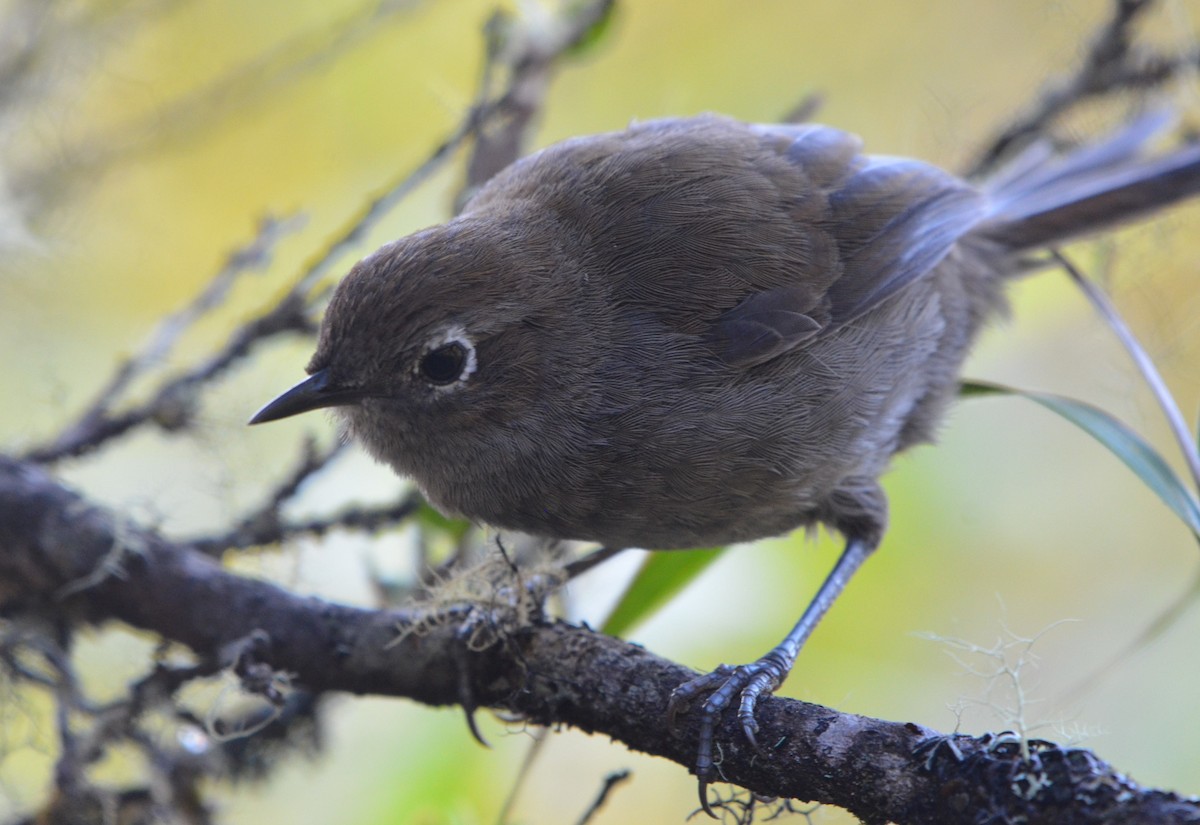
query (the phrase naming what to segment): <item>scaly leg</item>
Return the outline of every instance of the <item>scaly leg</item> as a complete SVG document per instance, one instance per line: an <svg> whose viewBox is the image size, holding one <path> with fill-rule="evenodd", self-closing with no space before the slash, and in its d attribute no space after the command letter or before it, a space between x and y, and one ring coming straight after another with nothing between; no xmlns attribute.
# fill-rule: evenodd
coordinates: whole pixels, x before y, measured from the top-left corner
<svg viewBox="0 0 1200 825"><path fill-rule="evenodd" d="M674 690L668 708L668 716L673 725L676 714L692 700L705 692L712 691L700 710L700 728L695 772L700 782L699 790L701 805L710 816L715 816L708 803L707 786L713 777L713 735L717 721L736 695L741 695L738 716L748 741L758 749L755 707L760 697L773 691L780 686L792 668L803 645L855 573L876 547L876 543L851 536L834 567L795 626L782 642L755 662L737 667L722 665L711 673L688 681Z"/></svg>

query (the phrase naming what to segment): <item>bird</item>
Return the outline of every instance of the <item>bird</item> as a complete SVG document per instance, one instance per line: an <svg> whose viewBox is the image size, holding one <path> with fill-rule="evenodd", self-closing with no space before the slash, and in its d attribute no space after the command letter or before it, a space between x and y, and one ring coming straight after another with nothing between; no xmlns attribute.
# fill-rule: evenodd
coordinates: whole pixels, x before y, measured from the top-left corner
<svg viewBox="0 0 1200 825"><path fill-rule="evenodd" d="M1200 144L1152 153L1148 148L1173 120L1170 112L1152 111L1099 141L1064 152L1036 142L995 175L975 184L922 160L866 154L858 136L820 124L755 124L713 114L637 122L623 130L568 139L518 160L486 183L453 219L386 244L356 264L333 291L304 380L256 412L252 425L327 407L373 457L414 481L435 508L495 527L546 537L666 551L740 543L822 525L844 536L844 549L807 608L781 643L755 662L696 677L675 689L667 711L673 719L700 700L695 772L706 811L716 724L734 705L742 733L757 746L756 704L783 683L807 638L886 533L889 509L880 481L895 454L932 439L957 392L961 366L981 326L1006 312L1005 289L1015 278L1045 265L1044 249L1133 219L1200 192Z"/></svg>

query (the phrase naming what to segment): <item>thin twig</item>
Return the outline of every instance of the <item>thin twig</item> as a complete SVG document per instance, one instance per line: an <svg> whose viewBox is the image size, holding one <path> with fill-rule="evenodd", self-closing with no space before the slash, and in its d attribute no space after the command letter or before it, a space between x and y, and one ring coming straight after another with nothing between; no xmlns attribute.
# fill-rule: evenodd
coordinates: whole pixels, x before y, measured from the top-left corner
<svg viewBox="0 0 1200 825"><path fill-rule="evenodd" d="M270 309L237 329L221 350L190 368L167 378L147 401L117 415L104 414L60 434L51 444L29 449L23 456L28 460L40 463L50 463L69 457L77 457L93 451L108 441L146 423L153 423L167 431L181 430L190 424L198 402L197 393L202 386L242 359L261 341L286 332L313 333L315 326L301 297L293 292Z"/></svg>
<svg viewBox="0 0 1200 825"><path fill-rule="evenodd" d="M544 727L538 727L530 733L531 741L526 750L520 766L507 795L496 817L496 825L509 825L518 796L528 781L534 765L544 751L550 730Z"/></svg>
<svg viewBox="0 0 1200 825"><path fill-rule="evenodd" d="M603 807L614 788L618 785L628 780L632 775L631 771L627 769L609 773L605 778L603 785L596 798L588 809L580 818L577 825L587 825Z"/></svg>
<svg viewBox="0 0 1200 825"><path fill-rule="evenodd" d="M293 288L293 293L307 293L315 288L345 251L356 244L384 217L411 192L432 175L445 160L490 117L497 111L498 103L492 102L471 108L455 130L438 144L427 158L414 169L400 176L367 202L363 208L348 220L332 242L306 266L299 280ZM314 301L320 298L327 286L315 291L311 297Z"/></svg>
<svg viewBox="0 0 1200 825"><path fill-rule="evenodd" d="M564 574L567 579L571 580L630 548L604 546L590 552L583 556L564 565Z"/></svg>
<svg viewBox="0 0 1200 825"><path fill-rule="evenodd" d="M335 237L302 271L287 293L277 303L237 329L222 349L202 363L164 380L149 400L118 415L109 413L110 398L102 393L99 402L76 424L59 435L51 444L31 448L23 457L43 464L82 455L144 423L151 422L170 432L189 425L197 403L196 390L248 354L261 341L287 332L314 333L313 311L330 286L321 283L335 264L397 205L454 153L469 138L478 134L488 122L518 107L529 108L527 75L515 69L509 86L499 98L481 100L471 107L457 127L416 168L399 177L349 219ZM563 55L612 5L615 0L597 0L574 15L561 35L548 44L537 44L536 61L528 53L511 58L522 64L536 64L540 71ZM119 376L114 381L120 389L127 380Z"/></svg>
<svg viewBox="0 0 1200 825"><path fill-rule="evenodd" d="M423 500L417 493L409 493L393 503L371 507L348 507L330 516L289 523L273 520L266 513L258 521L248 520L224 535L201 538L188 542L189 546L205 555L218 556L227 551L283 543L301 536L320 537L336 530L352 530L370 533L404 522L419 510Z"/></svg>
<svg viewBox="0 0 1200 825"><path fill-rule="evenodd" d="M224 265L204 288L186 305L161 321L142 348L121 363L93 401L74 423L65 428L55 443L63 446L87 442L95 431L104 427L113 407L132 381L166 358L179 339L199 320L222 303L240 276L254 270L261 270L269 264L273 250L283 236L299 228L302 222L297 216L281 219L267 216L260 223L255 237L248 243L230 253ZM44 460L53 460L53 447L43 454Z"/></svg>
<svg viewBox="0 0 1200 825"><path fill-rule="evenodd" d="M533 107L541 103L542 98L529 90L537 85L530 78L543 72L580 41L584 35L614 4L615 0L594 0L591 4L575 11L567 26L549 42L528 41L528 51L509 56L497 47L493 36L486 37L484 68L480 82L480 93L458 126L438 144L424 162L386 187L352 218L334 241L306 269L296 288L306 292L320 281L345 250L358 242L398 203L429 177L454 152L469 138L479 138L486 126L503 117L511 118L501 131L523 136L533 113ZM485 164L479 158L481 151L478 147L467 177L467 189L485 182L483 166L487 168L487 178L497 170L496 163L500 159L506 165L516 159L516 151L522 140L511 136L502 142L493 138L480 144L492 147L498 142L511 147L511 153L493 157ZM513 73L504 92L494 99L489 93L497 61L506 56L513 61ZM514 112L522 116L513 118Z"/></svg>
<svg viewBox="0 0 1200 825"><path fill-rule="evenodd" d="M281 512L286 503L292 499L307 480L324 468L346 448L347 442L339 440L324 450L318 450L316 443L312 438L307 438L302 445L300 459L292 471L267 494L265 502L254 511L242 518L236 526L220 535L194 538L189 543L195 548L209 555L217 556L230 549L242 549L282 541L284 528L281 521Z"/></svg>
<svg viewBox="0 0 1200 825"><path fill-rule="evenodd" d="M1134 23L1155 4L1155 0L1113 0L1113 12L1093 38L1084 60L1074 74L1046 84L1032 105L1023 114L1013 117L970 167L969 176L982 176L993 169L1003 160L1044 133L1051 122L1082 101L1109 93L1158 86L1187 66L1195 64L1200 54L1183 57L1149 56L1131 49Z"/></svg>
<svg viewBox="0 0 1200 825"><path fill-rule="evenodd" d="M304 216L295 214L281 219L268 215L261 220L255 237L247 244L229 254L224 266L202 291L188 304L162 321L141 351L129 359L116 374L101 398L114 397L122 391L131 379L154 363L164 359L185 332L205 315L220 306L226 299L239 277L247 272L264 269L270 264L272 253L283 237L300 229L305 221Z"/></svg>

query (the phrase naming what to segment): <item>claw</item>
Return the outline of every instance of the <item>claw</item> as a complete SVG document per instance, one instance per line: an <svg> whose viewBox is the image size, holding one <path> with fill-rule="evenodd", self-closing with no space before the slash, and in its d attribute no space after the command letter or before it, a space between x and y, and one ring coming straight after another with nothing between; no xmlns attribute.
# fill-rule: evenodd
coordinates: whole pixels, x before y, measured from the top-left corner
<svg viewBox="0 0 1200 825"><path fill-rule="evenodd" d="M781 681L786 669L776 656L767 655L754 663L736 667L721 665L714 671L684 683L673 691L667 709L668 723L674 731L678 713L686 708L691 699L705 692L710 692L699 711L699 729L697 737L697 754L694 770L699 780L699 791L701 806L710 816L716 817L707 798L707 787L714 774L713 747L716 726L726 708L740 695L738 715L746 740L756 751L763 752L757 738L759 727L755 717L755 710L758 700L764 693L769 695Z"/></svg>
<svg viewBox="0 0 1200 825"><path fill-rule="evenodd" d="M782 682L788 670L776 659L769 654L753 666L756 670L747 680L745 685L741 688L741 698L738 715L746 740L760 753L764 752L759 744L756 735L760 729L755 714L758 699L764 694L770 695Z"/></svg>
<svg viewBox="0 0 1200 825"><path fill-rule="evenodd" d="M678 700L673 693L667 705L667 719L668 729L673 733L678 731L677 720L678 714L681 708L686 712L687 706L686 700Z"/></svg>
<svg viewBox="0 0 1200 825"><path fill-rule="evenodd" d="M490 744L482 735L476 724L475 718L476 706L464 706L463 708L466 716L466 720L469 730L472 735L479 743L485 747L490 748Z"/></svg>
<svg viewBox="0 0 1200 825"><path fill-rule="evenodd" d="M707 791L708 783L706 779L701 779L698 784L699 801L702 808L706 814L714 819L718 818L714 811L710 806Z"/></svg>
<svg viewBox="0 0 1200 825"><path fill-rule="evenodd" d="M749 724L743 723L743 732L750 745L756 751L761 754L764 752L763 749L758 742L755 734L758 728L757 724L755 723L752 728Z"/></svg>
<svg viewBox="0 0 1200 825"><path fill-rule="evenodd" d="M459 703L465 712L466 720L470 733L482 746L490 748L490 745L482 735L476 723L475 714L479 704L475 700L471 682L471 664L466 643L467 634L461 628L459 632L458 644L453 646L453 657L457 666ZM468 628L469 622L464 624L464 628Z"/></svg>
<svg viewBox="0 0 1200 825"><path fill-rule="evenodd" d="M707 786L716 773L713 758L714 733L720 717L736 696L740 697L737 715L747 742L758 752L765 753L757 740L759 729L755 716L757 703L763 695L770 695L788 675L803 644L855 572L876 547L881 526L875 532L849 534L846 546L834 567L800 618L784 640L764 656L751 664L735 667L721 665L714 672L686 681L673 691L667 707L668 723L674 731L677 714L702 693L708 692L708 697L699 710L697 753L694 771L699 780L699 797L703 811L716 818L707 798Z"/></svg>
<svg viewBox="0 0 1200 825"><path fill-rule="evenodd" d="M713 672L694 678L681 684L673 690L667 706L668 725L674 731L676 727L676 718L681 711L686 712L690 704L691 700L726 681L730 675L735 669L729 665L721 664Z"/></svg>

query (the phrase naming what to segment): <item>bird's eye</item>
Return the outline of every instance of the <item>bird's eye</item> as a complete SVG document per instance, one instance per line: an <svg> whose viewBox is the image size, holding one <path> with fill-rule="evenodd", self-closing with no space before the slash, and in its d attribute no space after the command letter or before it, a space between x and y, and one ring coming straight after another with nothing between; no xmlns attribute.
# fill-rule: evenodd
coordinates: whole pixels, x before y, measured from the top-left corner
<svg viewBox="0 0 1200 825"><path fill-rule="evenodd" d="M460 342L454 341L428 351L421 357L418 367L421 376L434 385L444 386L453 383L461 378L468 364L468 349Z"/></svg>

